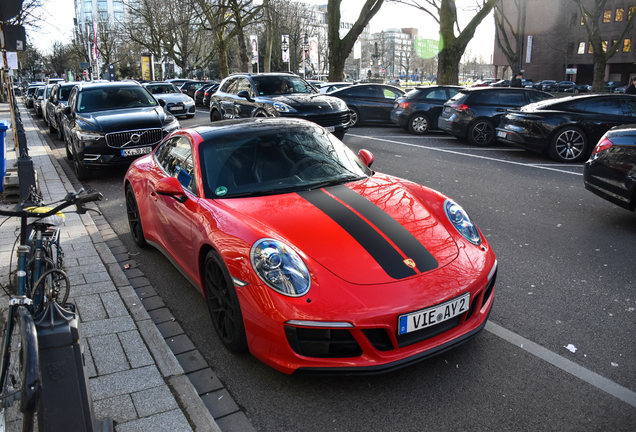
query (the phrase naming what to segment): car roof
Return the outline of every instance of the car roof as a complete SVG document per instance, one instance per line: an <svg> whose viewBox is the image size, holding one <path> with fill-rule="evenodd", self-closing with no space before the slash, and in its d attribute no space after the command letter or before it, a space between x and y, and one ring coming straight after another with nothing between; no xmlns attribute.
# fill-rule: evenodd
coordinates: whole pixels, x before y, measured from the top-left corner
<svg viewBox="0 0 636 432"><path fill-rule="evenodd" d="M84 88L99 88L122 87L142 87L142 84L135 81L103 81L101 82L82 82L81 84L77 84L80 90Z"/></svg>
<svg viewBox="0 0 636 432"><path fill-rule="evenodd" d="M241 132L261 130L271 130L273 131L280 130L281 126L292 126L319 127L314 123L306 120L294 118L268 117L262 118L250 118L223 120L215 122L211 125L198 126L188 129L181 129L184 131L193 130L199 134L205 141L220 136Z"/></svg>

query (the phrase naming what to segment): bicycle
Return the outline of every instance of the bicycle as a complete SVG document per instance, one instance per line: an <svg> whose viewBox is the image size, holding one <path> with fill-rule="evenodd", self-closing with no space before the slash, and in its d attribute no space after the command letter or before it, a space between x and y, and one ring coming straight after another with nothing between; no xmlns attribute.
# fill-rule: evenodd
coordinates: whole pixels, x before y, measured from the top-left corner
<svg viewBox="0 0 636 432"><path fill-rule="evenodd" d="M11 296L8 307L1 317L5 319L2 340L2 352L0 372L0 429L5 430L10 426L18 427L21 431L32 431L36 421L35 414L39 407L39 398L42 391L42 381L39 364L38 338L35 322L38 316L45 313L50 302L65 306L70 284L65 273L54 260L62 257L59 242L59 230L44 234L49 227L47 222L39 222L74 204L78 214L84 214L88 210L84 204L102 199L101 193L93 193L81 196L83 189L76 193L68 193L62 203L51 209L32 208L15 211L0 210L0 216L20 217L20 244L17 251L16 292ZM66 284L65 293L61 293L58 282L63 279ZM43 430L41 426L42 416L37 416L38 429ZM56 248L60 255L53 255ZM29 236L29 227L34 231ZM35 219L29 223L29 218Z"/></svg>

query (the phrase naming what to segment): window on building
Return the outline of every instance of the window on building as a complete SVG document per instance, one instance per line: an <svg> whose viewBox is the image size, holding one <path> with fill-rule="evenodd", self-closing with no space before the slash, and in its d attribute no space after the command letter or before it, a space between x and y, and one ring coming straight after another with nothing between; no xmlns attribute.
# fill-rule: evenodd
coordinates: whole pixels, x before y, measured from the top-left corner
<svg viewBox="0 0 636 432"><path fill-rule="evenodd" d="M588 43L588 53L593 53L593 47L591 43Z"/></svg>
<svg viewBox="0 0 636 432"><path fill-rule="evenodd" d="M606 41L602 41L602 44L603 52L607 52L608 42Z"/></svg>
<svg viewBox="0 0 636 432"><path fill-rule="evenodd" d="M628 20L631 19L632 16L635 11L636 13L636 6L631 6L630 8L629 6L628 16Z"/></svg>
<svg viewBox="0 0 636 432"><path fill-rule="evenodd" d="M585 54L585 42L579 42L578 50L577 53L580 54Z"/></svg>
<svg viewBox="0 0 636 432"><path fill-rule="evenodd" d="M103 11L108 11L108 2L103 0L98 0L97 3L97 5L98 11L102 12Z"/></svg>
<svg viewBox="0 0 636 432"><path fill-rule="evenodd" d="M581 17L581 20L580 25L585 25L585 23L587 20L587 14L583 14Z"/></svg>
<svg viewBox="0 0 636 432"><path fill-rule="evenodd" d="M622 51L625 52L631 52L631 45L632 43L631 38L625 38L623 43L623 47Z"/></svg>
<svg viewBox="0 0 636 432"><path fill-rule="evenodd" d="M607 9L609 10L604 10L603 17L603 22L605 23L609 23L611 20L611 10Z"/></svg>
<svg viewBox="0 0 636 432"><path fill-rule="evenodd" d="M623 21L624 9L622 8L617 8L615 14L615 21Z"/></svg>
<svg viewBox="0 0 636 432"><path fill-rule="evenodd" d="M85 22L91 22L92 20L92 11L90 11L85 13Z"/></svg>

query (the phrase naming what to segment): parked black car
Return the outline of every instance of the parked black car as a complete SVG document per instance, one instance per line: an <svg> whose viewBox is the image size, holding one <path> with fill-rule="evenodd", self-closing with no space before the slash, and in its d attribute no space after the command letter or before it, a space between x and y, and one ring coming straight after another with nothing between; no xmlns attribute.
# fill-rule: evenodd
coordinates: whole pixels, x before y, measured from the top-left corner
<svg viewBox="0 0 636 432"><path fill-rule="evenodd" d="M198 89L194 92L194 96L193 98L195 102L195 106L203 106L203 98L205 94L205 91L213 86L214 86L218 87L218 83L207 83Z"/></svg>
<svg viewBox="0 0 636 432"><path fill-rule="evenodd" d="M543 83L548 81L552 82L552 80L539 80L541 81L533 82L529 82L524 85L525 88L533 89L538 90L542 90Z"/></svg>
<svg viewBox="0 0 636 432"><path fill-rule="evenodd" d="M610 81L605 83L605 91L612 93L618 88L626 86L626 84L616 81Z"/></svg>
<svg viewBox="0 0 636 432"><path fill-rule="evenodd" d="M34 103L37 98L37 93L39 88L44 86L44 84L40 84L42 85L30 85L27 89L24 98L24 102L26 107L29 108L34 108Z"/></svg>
<svg viewBox="0 0 636 432"><path fill-rule="evenodd" d="M180 92L187 95L194 100L194 95L196 91L202 87L211 82L205 81L190 81L182 84L179 88Z"/></svg>
<svg viewBox="0 0 636 432"><path fill-rule="evenodd" d="M632 211L636 210L636 124L613 127L602 137L594 149L590 158L584 165L584 184L586 189L603 198L619 206Z"/></svg>
<svg viewBox="0 0 636 432"><path fill-rule="evenodd" d="M90 178L92 169L115 165L125 165L141 155L150 153L169 132L181 128L178 120L164 109L162 100L158 102L144 87L136 82L121 82L83 83L77 84L72 90L62 119L67 159L72 160L78 179L83 180Z"/></svg>
<svg viewBox="0 0 636 432"><path fill-rule="evenodd" d="M404 91L396 87L390 85L367 83L369 84L358 84L342 88L329 93L329 95L344 100L349 108L351 115L350 126L354 126L360 123L385 123L392 124L391 115L396 99L404 95Z"/></svg>
<svg viewBox="0 0 636 432"><path fill-rule="evenodd" d="M621 94L593 94L558 98L529 105L517 110L510 110L501 119L497 132L497 139L511 145L537 152L546 152L553 159L560 162L575 162L585 160L591 154L593 143L597 142L605 132L614 126L636 122L636 96Z"/></svg>
<svg viewBox="0 0 636 432"><path fill-rule="evenodd" d="M291 117L300 118L312 121L324 127L341 140L349 127L349 110L344 101L330 95L322 95L310 84L299 76L289 73L273 73L247 74L235 74L225 78L221 83L219 89L210 97L210 120L214 122L222 119L256 117Z"/></svg>
<svg viewBox="0 0 636 432"><path fill-rule="evenodd" d="M592 86L591 85L583 84L577 84L573 87L564 89L559 91L576 94L582 93L586 93L591 92L592 88Z"/></svg>
<svg viewBox="0 0 636 432"><path fill-rule="evenodd" d="M209 108L210 106L210 99L211 95L215 93L218 89L220 85L220 84L216 83L209 87L204 90L203 95L202 103L205 107Z"/></svg>
<svg viewBox="0 0 636 432"><path fill-rule="evenodd" d="M572 92L577 86L578 85L574 82L570 81L560 81L550 90L547 91L564 92Z"/></svg>
<svg viewBox="0 0 636 432"><path fill-rule="evenodd" d="M499 122L500 117L504 114L507 109L518 108L525 105L553 97L551 94L534 90L522 88L497 88L488 87L480 88L461 89L455 96L445 103L442 113L439 117L438 127L459 138L467 138L472 145L483 146L492 144L495 139L495 129Z"/></svg>
<svg viewBox="0 0 636 432"><path fill-rule="evenodd" d="M442 111L445 102L458 93L463 87L455 86L422 86L414 89L408 92L396 100L390 115L391 121L399 125L404 129L414 134L420 135L425 134L431 129L437 129L438 118Z"/></svg>
<svg viewBox="0 0 636 432"><path fill-rule="evenodd" d="M511 80L503 80L503 79L490 84L488 85L491 87L510 87Z"/></svg>
<svg viewBox="0 0 636 432"><path fill-rule="evenodd" d="M53 86L52 84L48 84L38 89L36 98L34 101L34 106L36 117L44 117L44 113L46 105L46 101L47 101Z"/></svg>
<svg viewBox="0 0 636 432"><path fill-rule="evenodd" d="M64 110L67 105L68 98L72 89L78 83L72 82L61 82L55 84L51 90L51 93L46 103L45 118L49 126L49 131L52 133L57 133L58 139L63 140L63 129L61 126L61 118L64 114Z"/></svg>

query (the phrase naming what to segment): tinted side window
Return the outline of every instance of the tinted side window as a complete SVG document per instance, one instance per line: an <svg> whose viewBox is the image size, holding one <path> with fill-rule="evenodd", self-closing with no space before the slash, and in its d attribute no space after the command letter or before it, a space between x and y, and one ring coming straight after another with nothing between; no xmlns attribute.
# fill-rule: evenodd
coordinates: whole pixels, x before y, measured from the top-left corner
<svg viewBox="0 0 636 432"><path fill-rule="evenodd" d="M386 99L390 99L393 100L400 96L400 94L392 90L393 89L383 87L381 90L380 95Z"/></svg>
<svg viewBox="0 0 636 432"><path fill-rule="evenodd" d="M590 100L586 105L586 110L590 112L603 114L616 115L623 115L623 110L621 105L621 101L616 99L604 100Z"/></svg>
<svg viewBox="0 0 636 432"><path fill-rule="evenodd" d="M425 98L427 99L442 100L448 100L447 92L446 89L436 89L431 91L427 94Z"/></svg>
<svg viewBox="0 0 636 432"><path fill-rule="evenodd" d="M228 93L232 93L229 90L236 80L236 78L232 78L234 79L227 80L222 86L220 90L220 91Z"/></svg>
<svg viewBox="0 0 636 432"><path fill-rule="evenodd" d="M524 96L522 92L501 92L499 95L499 100L501 105L512 106L522 106L526 104Z"/></svg>
<svg viewBox="0 0 636 432"><path fill-rule="evenodd" d="M458 90L454 89L448 89L449 97L450 98L452 98L456 96L459 92Z"/></svg>
<svg viewBox="0 0 636 432"><path fill-rule="evenodd" d="M196 187L192 154L192 150L190 142L185 136L177 136L166 141L156 152L155 157L158 163L167 174L178 179L182 186L191 192L196 194Z"/></svg>
<svg viewBox="0 0 636 432"><path fill-rule="evenodd" d="M551 95L550 95L546 93L534 92L532 91L527 93L530 102L536 102L547 99L551 98Z"/></svg>
<svg viewBox="0 0 636 432"><path fill-rule="evenodd" d="M623 108L624 115L631 116L636 116L636 98L625 98L625 99L621 101Z"/></svg>
<svg viewBox="0 0 636 432"><path fill-rule="evenodd" d="M252 96L254 96L254 92L251 85L250 81L246 78L239 78L236 83L236 87L232 89L234 90L231 92L237 94L242 91L246 91Z"/></svg>
<svg viewBox="0 0 636 432"><path fill-rule="evenodd" d="M499 105L499 92L481 91L477 91L472 94L468 101L470 104L479 105Z"/></svg>

